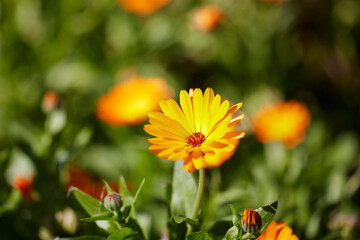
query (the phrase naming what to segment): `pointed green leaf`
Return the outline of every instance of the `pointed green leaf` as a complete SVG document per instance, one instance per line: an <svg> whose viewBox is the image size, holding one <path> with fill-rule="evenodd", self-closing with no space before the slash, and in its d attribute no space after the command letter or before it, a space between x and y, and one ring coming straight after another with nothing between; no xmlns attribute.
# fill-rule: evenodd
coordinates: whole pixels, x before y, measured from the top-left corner
<svg viewBox="0 0 360 240"><path fill-rule="evenodd" d="M106 213L94 216L87 218L82 218L81 220L85 222L94 222L98 220L113 220L115 221L119 219L119 216L113 214L115 213L112 212L108 212Z"/></svg>
<svg viewBox="0 0 360 240"><path fill-rule="evenodd" d="M199 224L198 219L194 220L183 216L184 215L178 215L174 217L174 221L178 224L182 224L180 223L185 222L189 224L195 226L193 225L197 225Z"/></svg>
<svg viewBox="0 0 360 240"><path fill-rule="evenodd" d="M193 209L193 205L195 201L197 191L197 187L196 182L192 174L189 173L183 169L183 160L175 161L174 168L172 190L173 190L171 198L171 212L173 216L181 214L185 214L186 217L191 217Z"/></svg>
<svg viewBox="0 0 360 240"><path fill-rule="evenodd" d="M71 187L69 190L69 192L73 193L75 197L80 204L84 209L90 216L95 216L107 211L100 203L98 200L89 195L85 193L79 189L75 187Z"/></svg>
<svg viewBox="0 0 360 240"><path fill-rule="evenodd" d="M130 228L125 227L125 228L120 229L116 231L109 236L107 240L134 240L143 239L138 235L139 234Z"/></svg>
<svg viewBox="0 0 360 240"><path fill-rule="evenodd" d="M137 191L133 200L131 204L130 213L126 219L126 223L128 221L132 214L133 212L134 214L134 209L137 199L142 188L145 182L145 178L144 178L141 183Z"/></svg>
<svg viewBox="0 0 360 240"><path fill-rule="evenodd" d="M112 193L116 193L110 186L107 181L103 180L105 186L107 191L107 194Z"/></svg>
<svg viewBox="0 0 360 240"><path fill-rule="evenodd" d="M259 213L262 219L263 226L262 227L260 231L260 234L262 234L274 218L275 214L277 210L278 205L278 201L276 201L269 205L265 206L264 206L258 209L256 209Z"/></svg>
<svg viewBox="0 0 360 240"><path fill-rule="evenodd" d="M73 187L68 191L72 193L73 193L75 197L80 204L88 214L92 217L103 214L108 212L98 200L89 195L74 187ZM105 230L110 233L111 233L119 229L119 224L115 221L109 221L99 220L95 222L97 225Z"/></svg>
<svg viewBox="0 0 360 240"><path fill-rule="evenodd" d="M203 232L195 232L193 233L192 233L186 236L186 240L212 240L212 238L207 234L209 233Z"/></svg>

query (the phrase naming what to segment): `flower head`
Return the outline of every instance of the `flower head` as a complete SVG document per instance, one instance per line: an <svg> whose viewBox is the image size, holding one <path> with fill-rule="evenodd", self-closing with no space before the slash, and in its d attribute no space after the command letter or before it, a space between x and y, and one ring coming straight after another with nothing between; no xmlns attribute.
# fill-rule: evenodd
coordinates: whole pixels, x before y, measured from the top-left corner
<svg viewBox="0 0 360 240"><path fill-rule="evenodd" d="M242 224L247 232L250 233L258 232L262 227L262 219L259 213L258 212L253 210L253 208L249 209L245 208L244 212L242 216Z"/></svg>
<svg viewBox="0 0 360 240"><path fill-rule="evenodd" d="M49 111L53 110L59 106L59 101L60 103L59 96L55 91L47 91L44 95L42 101L42 107L45 112L49 112Z"/></svg>
<svg viewBox="0 0 360 240"><path fill-rule="evenodd" d="M156 137L148 140L152 145L148 148L152 153L156 154L161 158L176 161L184 158L184 169L192 173L196 169L219 166L233 154L240 138L244 136L244 132L235 130L235 125L242 119L244 115L232 118L233 113L241 107L242 103L237 104L231 107L228 100L221 102L220 94L215 96L213 90L209 87L204 93L198 88L194 90L190 89L189 93L183 90L180 93L180 107L173 99L160 101L160 107L164 113L156 112L149 113L149 121L151 124L144 126L145 131Z"/></svg>
<svg viewBox="0 0 360 240"><path fill-rule="evenodd" d="M224 17L223 10L217 6L211 5L197 9L192 16L191 21L195 28L196 28L201 31L207 32L212 30L214 29L220 24Z"/></svg>
<svg viewBox="0 0 360 240"><path fill-rule="evenodd" d="M137 14L141 16L145 16L151 14L164 6L172 0L117 0L118 4L126 10L133 13Z"/></svg>
<svg viewBox="0 0 360 240"><path fill-rule="evenodd" d="M267 106L262 109L256 114L252 120L254 132L257 138L260 142L267 143L276 141L280 141L284 143L286 147L291 148L295 146L303 141L306 130L310 123L311 116L307 108L304 104L294 101L289 101L287 102L278 102Z"/></svg>
<svg viewBox="0 0 360 240"><path fill-rule="evenodd" d="M171 97L173 92L171 88L169 88L165 80L160 78L153 78L133 77L112 87L108 93L100 97L97 104L96 114L98 118L107 123L114 126L133 125L139 124L146 120L149 112L159 110L159 101Z"/></svg>
<svg viewBox="0 0 360 240"><path fill-rule="evenodd" d="M272 221L268 226L264 232L261 236L256 239L259 240L299 240L299 239L296 235L292 234L292 229L289 227L283 222L278 222Z"/></svg>
<svg viewBox="0 0 360 240"><path fill-rule="evenodd" d="M12 183L12 187L20 191L22 195L26 200L30 200L31 198L32 189L34 180L34 175L32 174L27 177L26 177L22 175L17 175L15 178L14 182Z"/></svg>
<svg viewBox="0 0 360 240"><path fill-rule="evenodd" d="M123 205L123 199L121 195L117 193L110 193L105 197L104 202L104 206L107 210L112 211L120 211L120 210Z"/></svg>

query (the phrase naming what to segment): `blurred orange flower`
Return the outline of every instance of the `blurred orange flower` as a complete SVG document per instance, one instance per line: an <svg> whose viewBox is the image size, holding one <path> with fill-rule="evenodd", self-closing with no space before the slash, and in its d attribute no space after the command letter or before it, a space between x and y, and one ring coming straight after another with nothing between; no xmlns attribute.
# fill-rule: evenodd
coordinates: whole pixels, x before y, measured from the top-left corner
<svg viewBox="0 0 360 240"><path fill-rule="evenodd" d="M66 188L75 187L90 195L99 200L106 196L106 190L103 181L95 177L91 174L83 169L75 165L71 165L67 167L67 171L68 177L66 184ZM109 182L110 187L115 191L119 191L118 185L117 182Z"/></svg>
<svg viewBox="0 0 360 240"><path fill-rule="evenodd" d="M55 109L59 104L59 95L54 91L50 91L49 89L44 95L42 101L42 106L45 111L49 111Z"/></svg>
<svg viewBox="0 0 360 240"><path fill-rule="evenodd" d="M289 101L287 102L277 102L264 107L252 118L253 128L255 135L260 142L267 143L277 141L282 141L286 147L293 148L304 140L306 130L310 123L311 117L307 107L303 104L295 101Z"/></svg>
<svg viewBox="0 0 360 240"><path fill-rule="evenodd" d="M289 227L283 222L278 222L272 221L268 226L264 232L261 236L256 239L259 240L299 240L299 239L296 235L292 234L292 229Z"/></svg>
<svg viewBox="0 0 360 240"><path fill-rule="evenodd" d="M164 6L171 1L169 0L117 0L118 4L123 8L128 11L139 15L141 16L145 16L150 14L156 11Z"/></svg>
<svg viewBox="0 0 360 240"><path fill-rule="evenodd" d="M159 110L159 100L166 99L173 95L173 90L169 87L164 79L160 78L153 78L133 77L112 87L109 92L98 99L96 114L98 118L107 123L114 126L133 125L139 124L145 121L149 112Z"/></svg>
<svg viewBox="0 0 360 240"><path fill-rule="evenodd" d="M221 102L220 94L215 96L213 90L209 87L204 93L198 88L194 90L190 89L189 93L183 90L180 93L180 107L173 99L160 101L160 105L163 113L157 112L149 113L149 120L150 124L144 126L145 131L156 137L148 140L152 145L148 148L152 153L156 154L161 158L175 161L180 159L184 159L184 169L189 172L203 168L219 166L233 154L240 138L244 136L244 132L234 131L234 126L242 119L244 114L232 119L232 115L241 107L242 103L237 104L231 107L228 100Z"/></svg>
<svg viewBox="0 0 360 240"><path fill-rule="evenodd" d="M193 26L199 30L206 32L210 31L214 29L221 23L224 18L223 10L217 6L211 5L210 5L198 9L194 12L191 18L191 23L192 21Z"/></svg>
<svg viewBox="0 0 360 240"><path fill-rule="evenodd" d="M14 182L12 183L12 187L20 191L25 200L31 200L32 198L32 189L34 180L34 176L35 175L31 174L27 177L26 177L22 175L17 175L15 178Z"/></svg>

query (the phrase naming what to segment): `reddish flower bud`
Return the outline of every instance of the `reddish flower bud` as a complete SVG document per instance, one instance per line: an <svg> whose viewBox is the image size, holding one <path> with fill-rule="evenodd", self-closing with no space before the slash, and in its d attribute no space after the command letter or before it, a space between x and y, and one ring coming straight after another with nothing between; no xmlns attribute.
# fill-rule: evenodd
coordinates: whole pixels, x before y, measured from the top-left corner
<svg viewBox="0 0 360 240"><path fill-rule="evenodd" d="M259 213L258 212L253 210L253 208L249 209L245 208L242 218L242 224L246 232L251 233L257 232L261 229L262 225L262 219Z"/></svg>

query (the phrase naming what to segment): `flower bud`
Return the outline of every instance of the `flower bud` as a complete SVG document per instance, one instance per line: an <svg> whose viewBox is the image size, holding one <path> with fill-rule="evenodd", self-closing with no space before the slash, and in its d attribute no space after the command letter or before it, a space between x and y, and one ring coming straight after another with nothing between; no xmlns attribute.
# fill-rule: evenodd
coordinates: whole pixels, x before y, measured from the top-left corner
<svg viewBox="0 0 360 240"><path fill-rule="evenodd" d="M258 212L253 210L253 208L249 209L245 208L242 218L242 224L246 232L250 233L254 233L259 231L262 227L262 219L259 213Z"/></svg>
<svg viewBox="0 0 360 240"><path fill-rule="evenodd" d="M117 193L111 193L107 195L104 200L104 206L107 210L112 211L120 211L121 208L123 204L123 199L121 195Z"/></svg>

